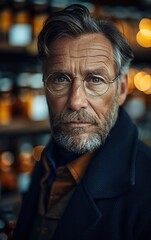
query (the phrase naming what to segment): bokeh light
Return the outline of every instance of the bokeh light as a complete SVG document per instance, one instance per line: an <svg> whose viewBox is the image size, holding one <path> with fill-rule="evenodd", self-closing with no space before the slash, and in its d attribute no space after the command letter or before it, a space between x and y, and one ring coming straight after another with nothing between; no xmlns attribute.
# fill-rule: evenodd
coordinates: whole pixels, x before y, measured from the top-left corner
<svg viewBox="0 0 151 240"><path fill-rule="evenodd" d="M141 19L141 20L139 24L139 28L140 30L145 29L147 29L151 31L151 19L145 18Z"/></svg>
<svg viewBox="0 0 151 240"><path fill-rule="evenodd" d="M147 73L143 71L141 71L137 73L134 78L134 84L137 89L146 93L146 94L150 94L151 82L151 75L150 75Z"/></svg>
<svg viewBox="0 0 151 240"><path fill-rule="evenodd" d="M145 18L144 18L140 21L139 26L139 31L136 36L136 39L139 45L141 45L141 46L146 48L151 47L151 19Z"/></svg>

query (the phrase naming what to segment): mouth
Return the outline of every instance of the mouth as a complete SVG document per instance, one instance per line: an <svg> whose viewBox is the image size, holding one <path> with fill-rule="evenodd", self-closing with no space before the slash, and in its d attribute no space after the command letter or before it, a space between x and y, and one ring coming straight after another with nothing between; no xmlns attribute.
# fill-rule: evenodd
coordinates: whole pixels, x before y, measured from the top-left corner
<svg viewBox="0 0 151 240"><path fill-rule="evenodd" d="M77 121L70 121L72 122L63 123L61 123L67 127L74 128L80 128L87 127L93 125L89 122Z"/></svg>

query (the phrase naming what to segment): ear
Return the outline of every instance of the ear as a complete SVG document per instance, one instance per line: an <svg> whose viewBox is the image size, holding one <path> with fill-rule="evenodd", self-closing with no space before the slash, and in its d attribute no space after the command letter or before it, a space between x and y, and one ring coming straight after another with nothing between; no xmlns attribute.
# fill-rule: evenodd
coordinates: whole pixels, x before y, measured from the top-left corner
<svg viewBox="0 0 151 240"><path fill-rule="evenodd" d="M125 101L127 96L128 88L128 78L127 74L123 75L122 76L122 77L120 81L121 81L119 88L119 96L118 103L120 107Z"/></svg>

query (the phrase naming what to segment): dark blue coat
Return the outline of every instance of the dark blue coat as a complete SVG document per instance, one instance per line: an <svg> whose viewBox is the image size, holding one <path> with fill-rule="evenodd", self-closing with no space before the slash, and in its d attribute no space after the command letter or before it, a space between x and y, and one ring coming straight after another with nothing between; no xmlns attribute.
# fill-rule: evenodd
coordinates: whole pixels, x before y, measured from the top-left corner
<svg viewBox="0 0 151 240"><path fill-rule="evenodd" d="M138 139L138 135L136 127L131 121L125 111L121 108L117 122L111 131L103 147L98 150L91 162L83 179L80 183L75 191L67 208L59 224L55 234L53 240L151 240L151 150L140 141ZM14 236L14 240L28 240L32 223L33 217L37 207L40 186L38 185L43 174L43 168L40 160L37 164L33 176L33 178L29 192L24 198L23 204Z"/></svg>

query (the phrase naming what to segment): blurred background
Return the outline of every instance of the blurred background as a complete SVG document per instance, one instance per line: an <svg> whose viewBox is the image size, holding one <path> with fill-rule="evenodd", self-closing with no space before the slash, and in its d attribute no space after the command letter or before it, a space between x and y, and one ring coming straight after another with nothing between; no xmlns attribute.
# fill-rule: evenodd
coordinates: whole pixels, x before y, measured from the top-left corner
<svg viewBox="0 0 151 240"><path fill-rule="evenodd" d="M0 0L0 233L1 239L7 239L5 235L10 236L18 215L21 197L26 191L30 182L30 178L35 162L32 156L33 148L38 145L44 145L48 142L49 136L48 112L43 91L42 83L41 66L37 56L37 36L47 16L52 12L63 8L74 3L80 3L88 7L92 14L98 18L103 17L110 19L126 37L134 52L135 57L128 75L129 79L129 88L128 97L124 106L127 111L138 127L140 137L147 145L151 146L151 0L129 0L125 1L119 0L91 0L87 1L57 0Z"/></svg>

